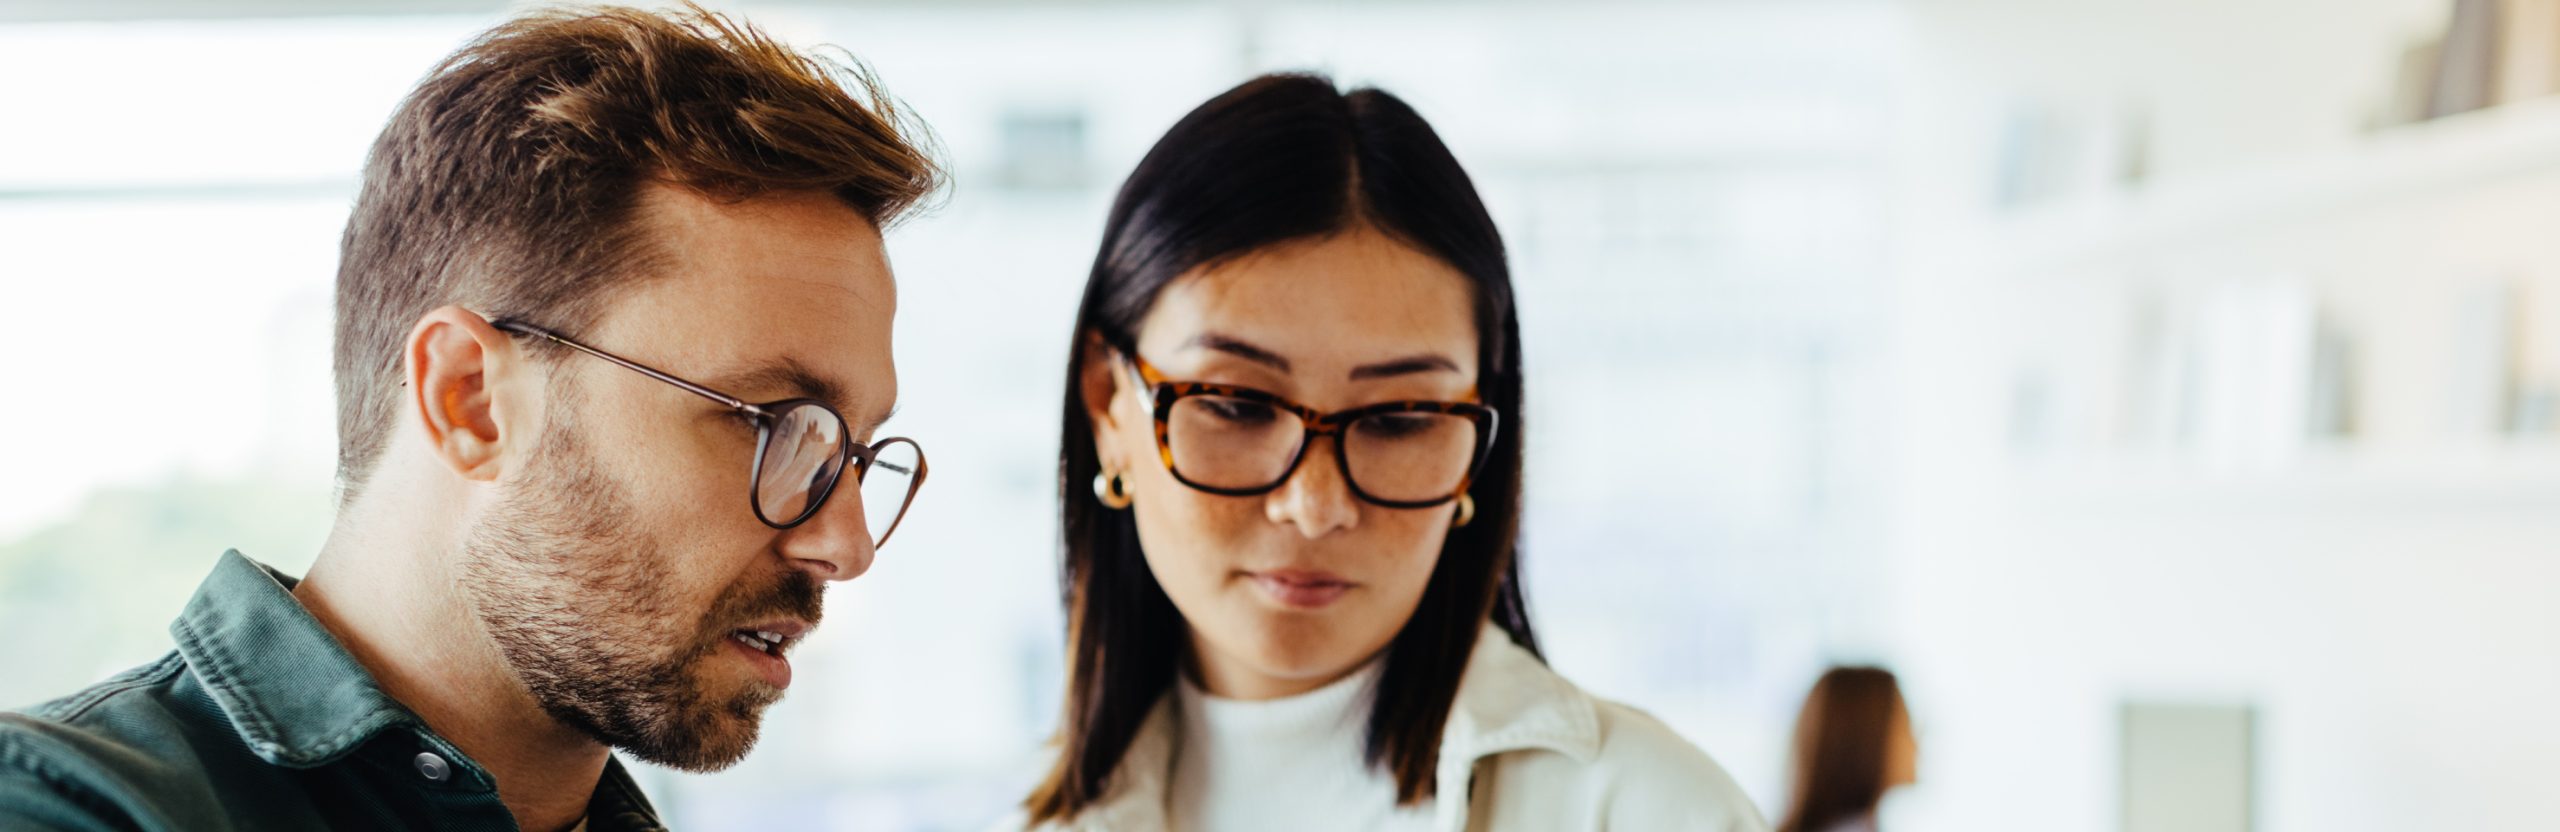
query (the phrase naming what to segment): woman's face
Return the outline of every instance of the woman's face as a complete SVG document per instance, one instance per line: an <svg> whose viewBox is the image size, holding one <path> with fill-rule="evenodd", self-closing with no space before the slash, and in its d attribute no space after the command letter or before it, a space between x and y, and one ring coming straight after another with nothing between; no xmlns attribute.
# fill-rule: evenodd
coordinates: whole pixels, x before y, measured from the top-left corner
<svg viewBox="0 0 2560 832"><path fill-rule="evenodd" d="M1123 476L1148 566L1188 623L1200 681L1214 695L1265 699L1312 690L1347 674L1383 650L1415 612L1455 515L1454 503L1416 510L1365 503L1348 489L1330 437L1318 437L1279 488L1255 497L1222 496L1193 489L1174 478L1159 456L1150 392L1140 387L1128 362L1103 353L1087 357L1084 383L1102 466ZM1450 265L1363 226L1329 237L1287 243L1178 278L1163 290L1138 329L1137 352L1168 379L1257 388L1327 413L1388 400L1464 401L1477 385L1477 338L1469 283Z"/></svg>
<svg viewBox="0 0 2560 832"><path fill-rule="evenodd" d="M1890 788L1914 784L1917 780L1917 743L1907 708L1897 701L1889 732L1886 756L1885 787Z"/></svg>

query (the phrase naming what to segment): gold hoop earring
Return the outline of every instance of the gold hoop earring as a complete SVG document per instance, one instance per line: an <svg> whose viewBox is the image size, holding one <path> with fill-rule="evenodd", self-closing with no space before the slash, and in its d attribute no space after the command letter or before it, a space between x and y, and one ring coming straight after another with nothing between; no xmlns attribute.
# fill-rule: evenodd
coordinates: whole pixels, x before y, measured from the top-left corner
<svg viewBox="0 0 2560 832"><path fill-rule="evenodd" d="M1093 488L1096 498L1104 507L1114 510L1127 509L1133 502L1133 496L1127 491L1125 483L1117 472L1106 471L1097 473L1093 483Z"/></svg>
<svg viewBox="0 0 2560 832"><path fill-rule="evenodd" d="M1451 525L1452 528L1461 528L1466 526L1474 519L1476 508L1471 495L1461 494L1457 501L1457 512Z"/></svg>

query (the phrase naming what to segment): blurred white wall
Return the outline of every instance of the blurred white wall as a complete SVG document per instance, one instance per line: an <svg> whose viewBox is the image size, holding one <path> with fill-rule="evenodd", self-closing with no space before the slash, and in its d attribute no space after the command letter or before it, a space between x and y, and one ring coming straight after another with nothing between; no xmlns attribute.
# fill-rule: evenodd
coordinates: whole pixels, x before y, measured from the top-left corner
<svg viewBox="0 0 2560 832"><path fill-rule="evenodd" d="M2560 581L2560 450L2548 433L2482 423L2559 369L2540 356L2560 330L2560 254L2545 226L2560 206L2560 114L2544 100L2407 127L2368 128L2390 94L2403 48L2445 25L2449 2L2043 3L1930 0L1912 5L1914 63L1896 191L1900 380L1911 406L1891 554L1899 655L1923 713L1924 783L1894 808L1907 829L2120 829L2119 708L2136 701L2255 707L2258 830L2496 829L2549 827L2544 784L2559 778L2560 616L2549 601ZM2000 181L2025 153L2063 171L2048 195L2005 205Z"/></svg>

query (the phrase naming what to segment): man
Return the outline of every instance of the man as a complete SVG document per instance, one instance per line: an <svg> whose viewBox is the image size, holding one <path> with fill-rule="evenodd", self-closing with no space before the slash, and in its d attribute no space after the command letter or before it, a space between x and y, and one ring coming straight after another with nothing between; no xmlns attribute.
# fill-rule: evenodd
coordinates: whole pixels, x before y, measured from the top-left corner
<svg viewBox="0 0 2560 832"><path fill-rule="evenodd" d="M822 585L861 576L925 476L921 451L905 440L871 440L896 398L889 336L895 296L879 230L933 189L938 169L867 75L796 53L749 28L693 8L666 14L611 8L540 13L492 29L439 66L401 106L373 148L343 244L336 314L341 510L309 577L299 581L227 552L172 627L178 649L162 660L25 714L0 714L0 829L654 829L658 820L609 750L685 770L718 770L742 758L792 674L786 651L819 621Z"/></svg>

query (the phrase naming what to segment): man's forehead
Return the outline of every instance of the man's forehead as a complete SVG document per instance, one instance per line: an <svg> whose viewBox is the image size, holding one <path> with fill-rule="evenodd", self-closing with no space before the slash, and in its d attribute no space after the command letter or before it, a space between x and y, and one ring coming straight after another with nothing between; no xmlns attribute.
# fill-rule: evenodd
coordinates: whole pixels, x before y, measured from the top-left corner
<svg viewBox="0 0 2560 832"><path fill-rule="evenodd" d="M873 226L831 196L764 196L737 203L715 203L675 188L651 194L661 251L650 267L658 274L637 284L608 316L629 338L693 356L700 382L752 402L802 397L824 401L860 427L894 407L895 384L890 335L894 312L894 283Z"/></svg>

